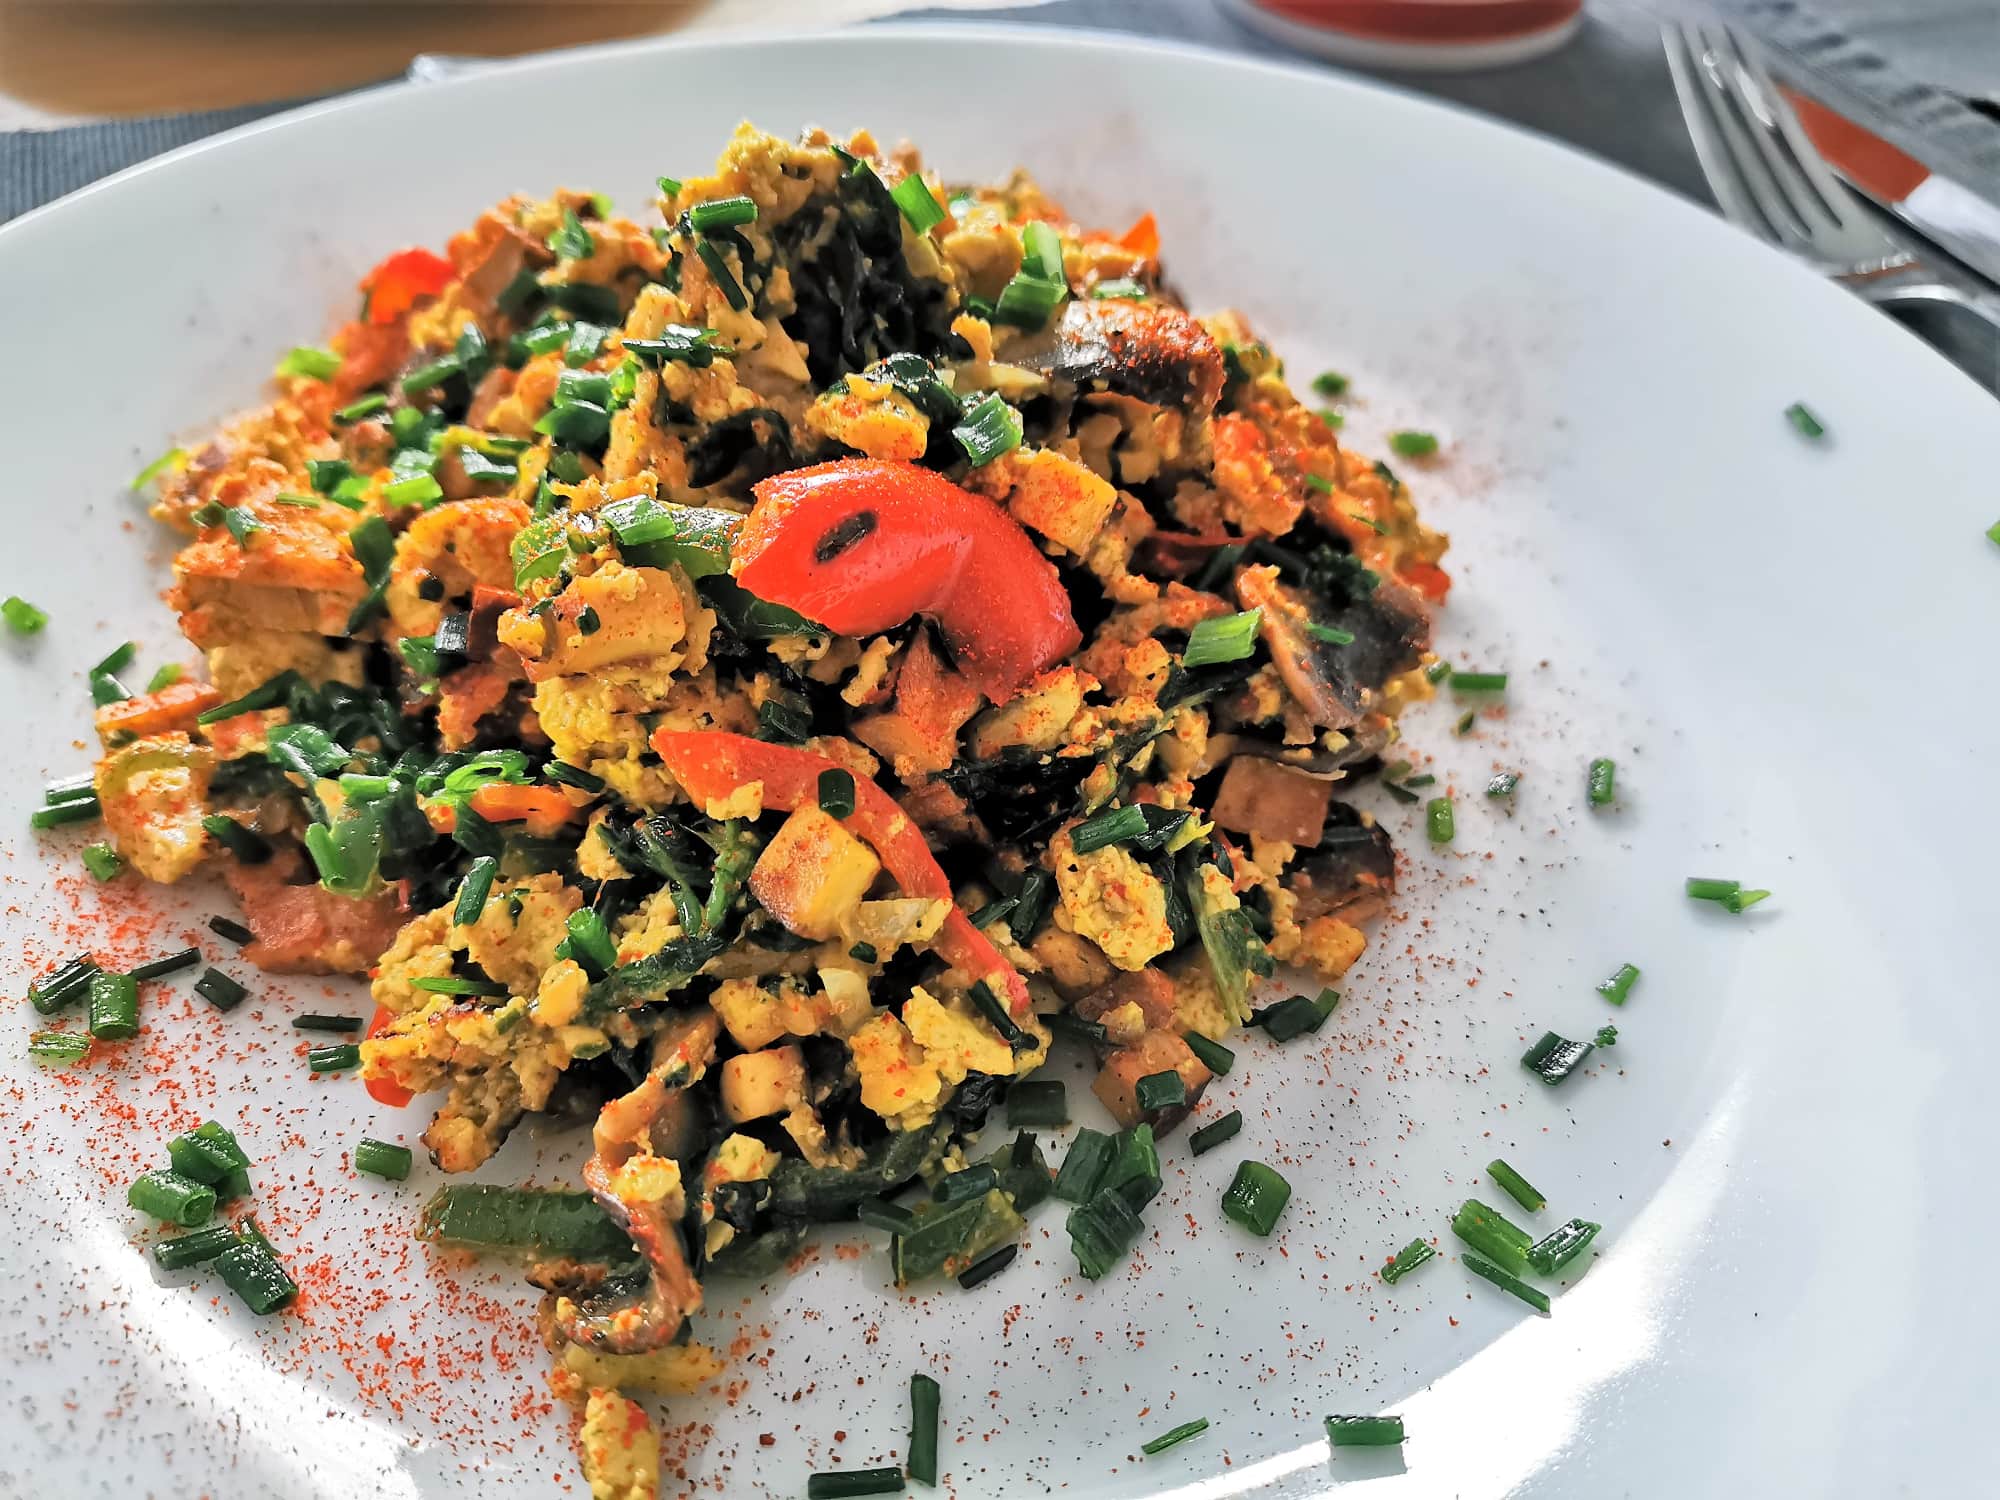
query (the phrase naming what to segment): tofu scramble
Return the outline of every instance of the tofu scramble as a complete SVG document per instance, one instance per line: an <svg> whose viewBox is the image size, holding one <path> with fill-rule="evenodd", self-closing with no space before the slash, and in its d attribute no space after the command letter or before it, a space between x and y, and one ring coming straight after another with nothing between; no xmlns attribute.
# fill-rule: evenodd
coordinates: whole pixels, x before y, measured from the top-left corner
<svg viewBox="0 0 2000 1500"><path fill-rule="evenodd" d="M251 960L274 972L368 975L376 1005L360 1075L376 1099L429 1112L423 1142L442 1173L474 1172L527 1115L581 1113L594 1122L582 1196L447 1188L424 1214L424 1233L525 1254L560 1394L577 1406L593 1495L654 1495L659 1444L635 1395L693 1390L723 1367L700 1337L705 1281L774 1275L826 1220L886 1226L898 1286L954 1276L1019 1240L1052 1175L1032 1137L977 1159L973 1138L1063 1033L1094 1052L1128 1190L1103 1215L1136 1224L1153 1143L1198 1109L1218 1044L1250 1019L1252 990L1284 963L1338 979L1394 886L1388 836L1336 796L1344 779L1378 767L1404 705L1428 696L1429 612L1447 593L1443 548L1389 468L1345 448L1239 316L1191 314L1165 283L1152 216L1119 233L1079 227L1025 174L993 187L955 186L864 134L784 141L742 126L709 177L662 181L653 228L583 191L503 201L437 253L403 249L368 273L354 321L280 367L278 396L159 474L154 515L185 536L168 598L209 673L101 707L95 789L117 853L154 882L215 869L240 904ZM1081 1204L1070 1223L1083 1275L1101 1277L1130 1246Z"/></svg>

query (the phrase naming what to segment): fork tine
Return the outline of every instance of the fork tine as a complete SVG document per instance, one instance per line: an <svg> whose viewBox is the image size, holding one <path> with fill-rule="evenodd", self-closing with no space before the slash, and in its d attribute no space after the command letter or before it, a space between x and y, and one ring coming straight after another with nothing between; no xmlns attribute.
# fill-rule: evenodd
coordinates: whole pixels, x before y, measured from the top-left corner
<svg viewBox="0 0 2000 1500"><path fill-rule="evenodd" d="M1807 234L1827 234L1838 230L1836 219L1800 165L1787 140L1779 133L1771 98L1765 97L1748 70L1731 30L1718 26L1703 32L1713 64L1711 73L1726 91L1775 188Z"/></svg>
<svg viewBox="0 0 2000 1500"><path fill-rule="evenodd" d="M1851 218L1858 204L1852 192L1842 183L1811 140L1782 92L1762 63L1754 44L1747 48L1738 43L1737 55L1753 89L1762 97L1763 109L1760 113L1782 135L1792 157L1832 217L1839 222Z"/></svg>
<svg viewBox="0 0 2000 1500"><path fill-rule="evenodd" d="M1772 168L1754 138L1762 132L1740 97L1724 59L1706 28L1694 27L1691 34L1696 46L1697 74L1731 157L1748 191L1771 226L1774 238L1796 252L1811 253L1811 231L1773 176Z"/></svg>
<svg viewBox="0 0 2000 1500"><path fill-rule="evenodd" d="M1700 166L1726 218L1762 238L1775 238L1775 230L1757 206L1716 121L1695 54L1700 45L1685 25L1670 22L1662 27L1662 41L1672 81Z"/></svg>

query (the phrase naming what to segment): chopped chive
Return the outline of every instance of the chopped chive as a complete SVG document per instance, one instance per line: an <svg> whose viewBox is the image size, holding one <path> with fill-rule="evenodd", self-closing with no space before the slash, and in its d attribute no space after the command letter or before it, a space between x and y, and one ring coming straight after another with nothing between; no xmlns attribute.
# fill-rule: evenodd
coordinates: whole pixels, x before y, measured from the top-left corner
<svg viewBox="0 0 2000 1500"><path fill-rule="evenodd" d="M1060 1080L1030 1080L1015 1083L1008 1089L1005 1101L1009 1124L1015 1127L1049 1127L1065 1125L1070 1121L1066 1084Z"/></svg>
<svg viewBox="0 0 2000 1500"><path fill-rule="evenodd" d="M1243 1118L1241 1110L1233 1110L1191 1133L1190 1143L1194 1156L1202 1155L1236 1136L1242 1128Z"/></svg>
<svg viewBox="0 0 2000 1500"><path fill-rule="evenodd" d="M1685 892L1690 898L1720 902L1739 893L1741 889L1740 883L1734 880L1712 878L1688 877L1685 882Z"/></svg>
<svg viewBox="0 0 2000 1500"><path fill-rule="evenodd" d="M1155 1455L1192 1438L1207 1430L1210 1424L1207 1418L1199 1418L1192 1421L1179 1425L1158 1437L1142 1444L1142 1451L1148 1455Z"/></svg>
<svg viewBox="0 0 2000 1500"><path fill-rule="evenodd" d="M971 467L981 467L1019 447L1025 437L1020 413L996 393L989 393L964 409L961 421L952 428L952 435L966 455Z"/></svg>
<svg viewBox="0 0 2000 1500"><path fill-rule="evenodd" d="M88 1055L93 1040L87 1032L46 1029L31 1033L27 1050L30 1058L40 1063L67 1064L80 1061Z"/></svg>
<svg viewBox="0 0 2000 1500"><path fill-rule="evenodd" d="M297 1287L260 1235L236 1245L216 1258L213 1264L222 1279L255 1314L263 1316L288 1303L297 1293Z"/></svg>
<svg viewBox="0 0 2000 1500"><path fill-rule="evenodd" d="M1429 840L1434 844L1447 844L1453 841L1455 833L1455 814L1452 799L1448 797L1438 797L1430 800L1426 807L1426 829Z"/></svg>
<svg viewBox="0 0 2000 1500"><path fill-rule="evenodd" d="M1529 1264L1542 1275L1555 1276L1587 1248L1601 1230L1601 1225L1578 1218L1574 1218L1530 1246L1526 1253Z"/></svg>
<svg viewBox="0 0 2000 1500"><path fill-rule="evenodd" d="M1306 1032L1317 1033L1335 1009L1340 998L1339 992L1324 987L1317 997L1295 995L1274 1004L1253 1011L1247 1024L1264 1029L1275 1042L1285 1043Z"/></svg>
<svg viewBox="0 0 2000 1500"><path fill-rule="evenodd" d="M94 794L38 809L30 814L30 826L36 830L45 830L74 822L96 820L101 814L100 802Z"/></svg>
<svg viewBox="0 0 2000 1500"><path fill-rule="evenodd" d="M1528 1212L1538 1212L1546 1206L1546 1198L1513 1168L1503 1160L1497 1158L1488 1164L1488 1175L1518 1204Z"/></svg>
<svg viewBox="0 0 2000 1500"><path fill-rule="evenodd" d="M903 216L917 234L923 235L946 218L946 211L937 201L920 174L911 172L895 185L890 194Z"/></svg>
<svg viewBox="0 0 2000 1500"><path fill-rule="evenodd" d="M184 675L185 669L180 663L169 662L159 667L148 681L146 692L156 693L180 681Z"/></svg>
<svg viewBox="0 0 2000 1500"><path fill-rule="evenodd" d="M864 964L876 964L879 960L879 955L874 945L861 940L852 945L849 950L849 956Z"/></svg>
<svg viewBox="0 0 2000 1500"><path fill-rule="evenodd" d="M1593 1038L1593 1044L1600 1048L1607 1048L1615 1046L1617 1042L1617 1029L1615 1025L1606 1025L1599 1028Z"/></svg>
<svg viewBox="0 0 2000 1500"><path fill-rule="evenodd" d="M902 1469L890 1467L879 1467L874 1469L843 1471L823 1471L809 1476L807 1486L807 1500L851 1500L851 1498L899 1493L905 1487Z"/></svg>
<svg viewBox="0 0 2000 1500"><path fill-rule="evenodd" d="M333 413L333 422L338 425L352 424L383 411L388 405L388 396L380 391L365 396Z"/></svg>
<svg viewBox="0 0 2000 1500"><path fill-rule="evenodd" d="M1523 1065L1551 1086L1561 1083L1594 1051L1593 1044L1569 1040L1550 1030L1521 1057Z"/></svg>
<svg viewBox="0 0 2000 1500"><path fill-rule="evenodd" d="M1021 1029L1008 1014L1005 1005L983 979L972 984L969 994L975 1006L989 1021L1014 1052L1032 1051L1036 1045L1034 1039Z"/></svg>
<svg viewBox="0 0 2000 1500"><path fill-rule="evenodd" d="M1587 793L1590 806L1603 806L1611 803L1615 796L1615 764L1611 759L1599 757L1590 761L1587 773Z"/></svg>
<svg viewBox="0 0 2000 1500"><path fill-rule="evenodd" d="M1508 771L1495 774L1489 781L1486 787L1486 796L1494 798L1509 797L1513 795L1520 781L1520 773Z"/></svg>
<svg viewBox="0 0 2000 1500"><path fill-rule="evenodd" d="M906 1234L919 1225L916 1216L906 1209L878 1196L871 1196L861 1200L856 1206L856 1218L861 1222L897 1235Z"/></svg>
<svg viewBox="0 0 2000 1500"><path fill-rule="evenodd" d="M1450 673L1449 682L1454 692L1504 692L1508 682L1508 674L1503 672L1470 672L1454 670Z"/></svg>
<svg viewBox="0 0 2000 1500"><path fill-rule="evenodd" d="M1068 1012L1055 1012L1041 1018L1052 1032L1068 1036L1094 1047L1107 1046L1109 1041L1108 1034L1102 1023L1083 1019Z"/></svg>
<svg viewBox="0 0 2000 1500"><path fill-rule="evenodd" d="M1014 909L1008 920L1010 934L1016 943L1025 947L1030 943L1046 918L1055 897L1054 883L1048 871L1036 865L1025 874L1017 891Z"/></svg>
<svg viewBox="0 0 2000 1500"><path fill-rule="evenodd" d="M411 988L422 992L467 997L500 997L508 994L506 987L490 981L451 976L417 977L410 981Z"/></svg>
<svg viewBox="0 0 2000 1500"><path fill-rule="evenodd" d="M1303 477L1307 487L1317 493L1330 495L1335 492L1335 485L1330 478L1316 473L1308 472Z"/></svg>
<svg viewBox="0 0 2000 1500"><path fill-rule="evenodd" d="M1332 371L1325 371L1315 376L1311 383L1312 390L1319 395L1330 398L1343 394L1348 390L1351 383L1350 378L1344 374Z"/></svg>
<svg viewBox="0 0 2000 1500"><path fill-rule="evenodd" d="M1334 1447L1383 1447L1400 1445L1406 1440L1402 1417L1393 1414L1380 1416L1366 1415L1335 1415L1324 1418L1324 1425L1330 1445Z"/></svg>
<svg viewBox="0 0 2000 1500"><path fill-rule="evenodd" d="M1135 279L1127 277L1110 279L1098 282L1091 289L1090 294L1093 300L1130 300L1141 301L1150 299L1151 293L1143 283Z"/></svg>
<svg viewBox="0 0 2000 1500"><path fill-rule="evenodd" d="M1418 775L1405 776L1403 784L1408 787L1414 789L1435 784L1436 778L1434 774L1428 772Z"/></svg>
<svg viewBox="0 0 2000 1500"><path fill-rule="evenodd" d="M100 674L113 675L124 670L135 658L137 650L136 644L130 641L126 641L115 648L90 669L91 675Z"/></svg>
<svg viewBox="0 0 2000 1500"><path fill-rule="evenodd" d="M1613 1004L1623 1006L1642 971L1629 963L1621 964L1612 975L1595 986L1597 991Z"/></svg>
<svg viewBox="0 0 2000 1500"><path fill-rule="evenodd" d="M382 493L385 503L396 506L413 505L428 506L442 500L444 492L440 483L432 474L418 473L407 478L393 482L385 486Z"/></svg>
<svg viewBox="0 0 2000 1500"><path fill-rule="evenodd" d="M1115 1140L1107 1134L1086 1127L1079 1130L1053 1182L1053 1196L1079 1206L1089 1201L1113 1154Z"/></svg>
<svg viewBox="0 0 2000 1500"><path fill-rule="evenodd" d="M690 226L698 234L706 234L719 229L735 227L754 222L758 216L758 206L750 197L740 195L710 201L694 205L688 212Z"/></svg>
<svg viewBox="0 0 2000 1500"><path fill-rule="evenodd" d="M341 357L328 349L312 346L295 346L284 356L275 369L275 374L281 378L306 378L323 381L331 378L340 369Z"/></svg>
<svg viewBox="0 0 2000 1500"><path fill-rule="evenodd" d="M999 1185L997 1169L990 1165L982 1163L941 1177L933 1189L933 1198L941 1204L960 1203L972 1198L982 1197Z"/></svg>
<svg viewBox="0 0 2000 1500"><path fill-rule="evenodd" d="M87 956L80 956L69 960L46 973L29 987L28 997L35 1010L42 1015L54 1014L87 995L92 977L100 971L98 965Z"/></svg>
<svg viewBox="0 0 2000 1500"><path fill-rule="evenodd" d="M292 1027L297 1030L350 1034L362 1030L363 1024L361 1018L320 1013L306 1013L292 1018Z"/></svg>
<svg viewBox="0 0 2000 1500"><path fill-rule="evenodd" d="M971 1290L1010 1265L1019 1253L1019 1244L1008 1244L982 1258L958 1276L958 1282L962 1289Z"/></svg>
<svg viewBox="0 0 2000 1500"><path fill-rule="evenodd" d="M1291 1186L1283 1176L1266 1164L1251 1159L1240 1162L1232 1182L1223 1195L1222 1206L1224 1214L1260 1236L1267 1236L1272 1232L1292 1193Z"/></svg>
<svg viewBox="0 0 2000 1500"><path fill-rule="evenodd" d="M1353 644L1357 637L1351 632L1311 621L1307 621L1304 628L1312 638L1327 644L1344 646Z"/></svg>
<svg viewBox="0 0 2000 1500"><path fill-rule="evenodd" d="M1547 1295L1479 1254L1469 1250L1462 1253L1461 1261L1468 1270L1515 1296L1545 1315L1550 1311L1550 1302Z"/></svg>
<svg viewBox="0 0 2000 1500"><path fill-rule="evenodd" d="M1372 466L1373 471L1387 486L1393 496L1401 487L1401 481L1392 469L1383 461L1377 459Z"/></svg>
<svg viewBox="0 0 2000 1500"><path fill-rule="evenodd" d="M409 1148L364 1137L354 1148L352 1160L356 1171L388 1179L400 1181L408 1178L413 1164L413 1155Z"/></svg>
<svg viewBox="0 0 2000 1500"><path fill-rule="evenodd" d="M1071 830L1072 851L1082 854L1141 836L1147 831L1147 822L1137 805L1108 810L1095 814Z"/></svg>
<svg viewBox="0 0 2000 1500"><path fill-rule="evenodd" d="M359 1065L361 1059L358 1044L343 1043L311 1047L307 1058L310 1071L316 1073L346 1071Z"/></svg>
<svg viewBox="0 0 2000 1500"><path fill-rule="evenodd" d="M588 260L595 252L595 242L574 208L567 207L563 210L560 227L546 239L547 248L560 259L575 260Z"/></svg>
<svg viewBox="0 0 2000 1500"><path fill-rule="evenodd" d="M667 176L659 176L656 181L662 195L668 197L678 196L682 189L682 183L677 179Z"/></svg>
<svg viewBox="0 0 2000 1500"><path fill-rule="evenodd" d="M217 1199L215 1188L167 1169L155 1169L135 1179L128 1190L127 1201L129 1206L154 1218L186 1228L197 1228L207 1223L213 1214Z"/></svg>
<svg viewBox="0 0 2000 1500"><path fill-rule="evenodd" d="M199 949L191 947L136 966L128 972L135 981L151 981L198 965L202 961Z"/></svg>
<svg viewBox="0 0 2000 1500"><path fill-rule="evenodd" d="M227 1224L213 1224L160 1242L153 1247L154 1258L163 1269L174 1270L182 1269L211 1260L238 1244L239 1240L234 1228Z"/></svg>
<svg viewBox="0 0 2000 1500"><path fill-rule="evenodd" d="M129 700L133 696L129 689L110 674L102 672L92 672L88 680L93 702L100 707Z"/></svg>
<svg viewBox="0 0 2000 1500"><path fill-rule="evenodd" d="M1454 727L1454 733L1461 737L1469 734L1475 726L1477 721L1477 711L1469 708L1459 716Z"/></svg>
<svg viewBox="0 0 2000 1500"><path fill-rule="evenodd" d="M845 769L835 768L820 773L817 780L817 801L821 811L834 818L845 818L853 814L856 804L856 790L853 775Z"/></svg>
<svg viewBox="0 0 2000 1500"><path fill-rule="evenodd" d="M52 806L95 796L94 779L91 773L82 773L75 776L51 782L45 785L45 804Z"/></svg>
<svg viewBox="0 0 2000 1500"><path fill-rule="evenodd" d="M1746 890L1739 889L1728 894L1722 898L1722 905L1733 914L1739 914L1771 896L1772 892L1766 889Z"/></svg>
<svg viewBox="0 0 2000 1500"><path fill-rule="evenodd" d="M1454 1216L1451 1226L1455 1235L1466 1244L1512 1272L1524 1272L1527 1267L1526 1253L1534 1237L1513 1223L1497 1210L1477 1199L1466 1199Z"/></svg>
<svg viewBox="0 0 2000 1500"><path fill-rule="evenodd" d="M220 814L207 814L201 820L205 830L222 844L241 862L247 864L261 863L269 858L272 852L270 843L260 834L233 818Z"/></svg>
<svg viewBox="0 0 2000 1500"><path fill-rule="evenodd" d="M464 363L455 356L447 356L422 365L401 381L400 388L405 395L414 396L444 384L451 379L464 373Z"/></svg>
<svg viewBox="0 0 2000 1500"><path fill-rule="evenodd" d="M2000 546L2000 522L1996 522L1986 530L1988 540Z"/></svg>
<svg viewBox="0 0 2000 1500"><path fill-rule="evenodd" d="M138 1031L137 983L130 975L97 971L90 977L88 995L88 1030L93 1037L102 1040L123 1040L136 1035Z"/></svg>
<svg viewBox="0 0 2000 1500"><path fill-rule="evenodd" d="M1145 1228L1141 1218L1122 1192L1107 1190L1098 1192L1066 1216L1065 1225L1080 1274L1087 1280L1097 1281L1109 1274L1127 1255Z"/></svg>
<svg viewBox="0 0 2000 1500"><path fill-rule="evenodd" d="M184 467L188 455L184 448L174 447L161 454L138 472L130 483L130 490L137 492L168 469Z"/></svg>
<svg viewBox="0 0 2000 1500"><path fill-rule="evenodd" d="M1177 1070L1169 1069L1140 1077L1135 1086L1135 1102L1140 1112L1147 1113L1184 1106L1187 1102L1185 1081Z"/></svg>
<svg viewBox="0 0 2000 1500"><path fill-rule="evenodd" d="M1436 1249L1425 1240L1418 1238L1409 1243L1381 1268L1380 1273L1385 1283L1393 1285L1436 1256Z"/></svg>
<svg viewBox="0 0 2000 1500"><path fill-rule="evenodd" d="M110 881L123 872L126 863L109 842L99 842L87 846L83 849L81 857L89 873L98 881Z"/></svg>
<svg viewBox="0 0 2000 1500"><path fill-rule="evenodd" d="M211 1186L221 1184L237 1164L234 1155L217 1142L190 1134L174 1137L169 1143L168 1150L172 1169L187 1178Z"/></svg>
<svg viewBox="0 0 2000 1500"><path fill-rule="evenodd" d="M218 935L241 946L256 941L254 931L225 917L217 916L211 918L208 923L209 928Z"/></svg>
<svg viewBox="0 0 2000 1500"><path fill-rule="evenodd" d="M1183 1040L1198 1060L1215 1076L1227 1075L1233 1066L1235 1055L1232 1050L1196 1031L1190 1030L1183 1035Z"/></svg>
<svg viewBox="0 0 2000 1500"><path fill-rule="evenodd" d="M1317 409L1316 414L1329 430L1334 431L1343 430L1345 423L1345 414L1343 410L1331 407Z"/></svg>
<svg viewBox="0 0 2000 1500"><path fill-rule="evenodd" d="M588 793L597 794L606 791L606 784L603 779L590 772L562 761L550 761L543 768L543 776L549 781L574 787Z"/></svg>
<svg viewBox="0 0 2000 1500"><path fill-rule="evenodd" d="M1427 431L1403 430L1392 433L1388 440L1392 451L1403 457L1414 458L1426 457L1436 453L1439 446L1438 439Z"/></svg>
<svg viewBox="0 0 2000 1500"><path fill-rule="evenodd" d="M1826 429L1817 417L1802 402L1794 402L1785 409L1785 416L1800 434L1810 440L1818 440L1824 436Z"/></svg>
<svg viewBox="0 0 2000 1500"><path fill-rule="evenodd" d="M906 1467L910 1478L930 1486L937 1485L941 1389L938 1382L927 1374L917 1373L911 1377L912 1424L906 1459Z"/></svg>
<svg viewBox="0 0 2000 1500"><path fill-rule="evenodd" d="M1261 607L1225 616L1202 619L1192 628L1181 664L1190 669L1202 666L1244 660L1253 654L1262 617Z"/></svg>
<svg viewBox="0 0 2000 1500"><path fill-rule="evenodd" d="M722 250L711 241L705 239L698 242L695 248L698 257L732 310L741 312L749 306L748 298L732 271Z"/></svg>
<svg viewBox="0 0 2000 1500"><path fill-rule="evenodd" d="M452 921L454 926L467 927L477 923L486 904L499 869L499 860L492 856L480 856L473 861L461 885L454 909Z"/></svg>
<svg viewBox="0 0 2000 1500"><path fill-rule="evenodd" d="M210 966L195 983L194 990L217 1009L226 1013L232 1010L248 996L248 989L228 975Z"/></svg>
<svg viewBox="0 0 2000 1500"><path fill-rule="evenodd" d="M1438 660L1431 663L1424 668L1424 674L1427 680L1434 685L1443 682L1452 676L1453 670L1452 666L1448 661Z"/></svg>

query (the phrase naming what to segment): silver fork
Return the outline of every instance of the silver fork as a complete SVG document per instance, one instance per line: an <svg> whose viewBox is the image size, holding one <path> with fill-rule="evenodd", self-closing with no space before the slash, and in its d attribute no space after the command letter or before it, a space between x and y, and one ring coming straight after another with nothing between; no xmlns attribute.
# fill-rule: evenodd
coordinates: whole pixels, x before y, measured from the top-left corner
<svg viewBox="0 0 2000 1500"><path fill-rule="evenodd" d="M1959 309L1986 324L1984 344L2000 333L2000 300L1946 274L1889 231L1835 175L1818 153L1753 51L1739 44L1731 29L1718 23L1680 22L1662 28L1666 58L1697 156L1726 218L1781 248L1875 303L1922 327L1926 308ZM1943 350L1991 388L1994 383L1992 347L1965 351Z"/></svg>

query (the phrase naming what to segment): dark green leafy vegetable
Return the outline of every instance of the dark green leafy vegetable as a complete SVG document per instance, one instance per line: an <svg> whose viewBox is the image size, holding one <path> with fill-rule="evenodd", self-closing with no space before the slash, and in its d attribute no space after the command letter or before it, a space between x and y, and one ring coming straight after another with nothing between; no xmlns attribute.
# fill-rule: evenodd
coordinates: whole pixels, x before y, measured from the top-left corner
<svg viewBox="0 0 2000 1500"><path fill-rule="evenodd" d="M1136 1242L1144 1226L1137 1214L1117 1192L1099 1192L1067 1215L1066 1227L1080 1272L1088 1280L1100 1279L1122 1260Z"/></svg>
<svg viewBox="0 0 2000 1500"><path fill-rule="evenodd" d="M1005 1097L1009 1123L1017 1127L1034 1126L1045 1127L1067 1125L1070 1119L1066 1085L1060 1080L1027 1080L1011 1084Z"/></svg>

